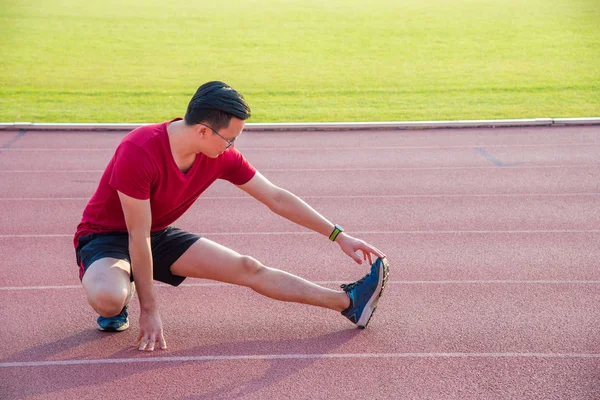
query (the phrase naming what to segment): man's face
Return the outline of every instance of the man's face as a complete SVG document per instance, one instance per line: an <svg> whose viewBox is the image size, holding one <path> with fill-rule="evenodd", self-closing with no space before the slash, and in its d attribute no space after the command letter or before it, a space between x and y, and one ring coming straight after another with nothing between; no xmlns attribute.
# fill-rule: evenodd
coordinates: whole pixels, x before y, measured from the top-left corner
<svg viewBox="0 0 600 400"><path fill-rule="evenodd" d="M245 121L234 117L230 121L229 126L218 131L214 129L208 124L199 124L201 129L204 129L205 145L206 155L213 158L217 157L229 148L232 147L234 142L242 132L245 125Z"/></svg>

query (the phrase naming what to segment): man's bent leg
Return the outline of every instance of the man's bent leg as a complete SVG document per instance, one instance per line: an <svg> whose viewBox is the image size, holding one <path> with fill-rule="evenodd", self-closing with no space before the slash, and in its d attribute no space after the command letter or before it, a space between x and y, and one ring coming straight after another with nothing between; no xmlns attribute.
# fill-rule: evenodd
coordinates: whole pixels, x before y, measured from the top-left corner
<svg viewBox="0 0 600 400"><path fill-rule="evenodd" d="M133 286L130 280L130 265L127 261L114 258L102 258L92 263L86 271L82 279L82 283L85 289L88 301L92 308L102 317L111 317L119 314L128 303L133 295Z"/></svg>
<svg viewBox="0 0 600 400"><path fill-rule="evenodd" d="M241 255L234 251L207 239L203 238L193 244L171 267L171 273L181 276L208 279L246 286L265 296L278 300L301 303L333 309L337 311L341 311L349 307L350 301L345 292L328 289L286 272L265 266L258 261L251 257Z"/></svg>

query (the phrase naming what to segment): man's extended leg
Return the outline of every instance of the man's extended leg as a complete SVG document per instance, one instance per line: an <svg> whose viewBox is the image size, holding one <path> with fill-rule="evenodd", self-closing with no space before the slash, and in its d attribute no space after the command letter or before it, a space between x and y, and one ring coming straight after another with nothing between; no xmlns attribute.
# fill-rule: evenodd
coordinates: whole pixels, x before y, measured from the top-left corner
<svg viewBox="0 0 600 400"><path fill-rule="evenodd" d="M203 238L193 244L171 267L171 272L176 275L188 277L202 278L246 286L265 296L278 300L301 303L328 308L338 311L344 310L350 306L350 299L344 291L337 291L322 287L299 277L283 271L265 266L252 257L241 255L234 251L207 239Z"/></svg>
<svg viewBox="0 0 600 400"><path fill-rule="evenodd" d="M105 330L123 330L128 327L127 314L127 306L133 295L134 287L130 280L130 266L127 261L113 258L102 258L92 263L86 271L82 279L82 283L85 289L88 301L91 306L100 316L98 323L100 329ZM115 318L114 322L110 318Z"/></svg>

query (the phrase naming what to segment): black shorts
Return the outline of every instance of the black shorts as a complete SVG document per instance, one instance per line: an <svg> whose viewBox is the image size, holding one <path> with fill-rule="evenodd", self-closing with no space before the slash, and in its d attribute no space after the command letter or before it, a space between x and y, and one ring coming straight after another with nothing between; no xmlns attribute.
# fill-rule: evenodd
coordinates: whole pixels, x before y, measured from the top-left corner
<svg viewBox="0 0 600 400"><path fill-rule="evenodd" d="M185 277L175 275L171 273L170 268L185 252L193 244L201 237L174 227L168 227L162 230L151 233L151 245L153 261L153 274L154 280L177 286L183 282ZM124 260L131 264L129 252L128 233L115 232L113 233L102 233L85 235L79 238L76 250L76 260L80 270L79 275L81 281L86 270L96 261L103 258L113 258ZM130 276L133 283L134 278L131 270Z"/></svg>

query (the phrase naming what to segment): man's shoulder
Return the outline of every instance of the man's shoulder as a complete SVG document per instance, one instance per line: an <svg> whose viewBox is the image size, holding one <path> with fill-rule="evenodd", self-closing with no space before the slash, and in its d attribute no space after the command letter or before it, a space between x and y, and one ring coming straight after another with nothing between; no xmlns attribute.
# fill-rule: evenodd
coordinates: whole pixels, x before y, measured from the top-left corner
<svg viewBox="0 0 600 400"><path fill-rule="evenodd" d="M149 166L155 163L155 160L163 158L168 146L165 142L168 142L166 128L168 121L160 123L143 125L129 132L121 141L117 147L115 157L122 160L123 165L136 165L139 167L143 165Z"/></svg>
<svg viewBox="0 0 600 400"><path fill-rule="evenodd" d="M220 157L222 157L226 162L238 161L244 157L240 151L236 148L232 147L223 152Z"/></svg>
<svg viewBox="0 0 600 400"><path fill-rule="evenodd" d="M167 122L161 122L163 123L150 124L141 126L135 129L130 132L122 139L121 143L128 143L136 145L138 147L143 147L149 143L149 142L158 137L165 132Z"/></svg>

